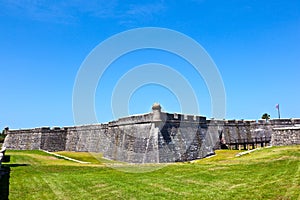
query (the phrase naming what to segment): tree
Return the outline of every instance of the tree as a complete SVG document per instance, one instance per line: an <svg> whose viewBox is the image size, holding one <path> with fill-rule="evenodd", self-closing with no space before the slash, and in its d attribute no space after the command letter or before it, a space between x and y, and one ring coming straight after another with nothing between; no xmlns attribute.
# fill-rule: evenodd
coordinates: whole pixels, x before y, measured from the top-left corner
<svg viewBox="0 0 300 200"><path fill-rule="evenodd" d="M266 120L266 121L270 119L270 115L266 113L264 113L261 118Z"/></svg>
<svg viewBox="0 0 300 200"><path fill-rule="evenodd" d="M5 138L7 134L7 132L9 129L7 126L2 132L2 134L0 131L0 143L3 143Z"/></svg>

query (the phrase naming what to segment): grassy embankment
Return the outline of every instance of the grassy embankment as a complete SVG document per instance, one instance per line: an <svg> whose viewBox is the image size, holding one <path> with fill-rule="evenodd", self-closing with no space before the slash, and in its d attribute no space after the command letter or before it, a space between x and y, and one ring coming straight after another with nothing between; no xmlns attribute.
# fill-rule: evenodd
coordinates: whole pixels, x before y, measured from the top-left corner
<svg viewBox="0 0 300 200"><path fill-rule="evenodd" d="M240 157L234 157L240 151L219 150L216 156L192 162L171 164L158 170L146 173L128 173L108 167L104 164L105 159L96 159L88 153L60 152L60 154L84 161L91 162L90 164L80 164L55 157L39 151L8 151L6 155L11 155L11 162L4 165L10 168L10 199L89 199L300 199L300 145L285 147L275 147L259 150Z"/></svg>

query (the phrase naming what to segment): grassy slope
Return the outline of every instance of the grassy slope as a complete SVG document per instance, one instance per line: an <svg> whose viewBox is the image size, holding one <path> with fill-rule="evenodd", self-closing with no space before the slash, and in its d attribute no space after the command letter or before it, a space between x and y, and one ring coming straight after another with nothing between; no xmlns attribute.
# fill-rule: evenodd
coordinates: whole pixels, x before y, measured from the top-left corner
<svg viewBox="0 0 300 200"><path fill-rule="evenodd" d="M274 147L257 151L241 157L233 157L239 151L217 151L217 156L189 163L184 163L172 164L155 171L147 173L128 173L109 168L102 163L104 160L98 160L86 153L59 152L61 154L81 160L92 162L92 164L80 164L50 156L42 152L36 151L9 151L7 154L11 155L11 162L5 166L11 166L10 183L10 199L132 199L159 199L163 198L168 199L300 199L300 146L291 146L289 147Z"/></svg>

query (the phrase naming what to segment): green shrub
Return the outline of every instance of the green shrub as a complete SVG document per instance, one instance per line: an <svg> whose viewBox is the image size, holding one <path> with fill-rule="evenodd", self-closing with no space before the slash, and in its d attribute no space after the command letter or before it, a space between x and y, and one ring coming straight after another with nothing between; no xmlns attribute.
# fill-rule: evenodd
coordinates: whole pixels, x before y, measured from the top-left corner
<svg viewBox="0 0 300 200"><path fill-rule="evenodd" d="M6 134L0 134L0 143L3 143L6 136Z"/></svg>

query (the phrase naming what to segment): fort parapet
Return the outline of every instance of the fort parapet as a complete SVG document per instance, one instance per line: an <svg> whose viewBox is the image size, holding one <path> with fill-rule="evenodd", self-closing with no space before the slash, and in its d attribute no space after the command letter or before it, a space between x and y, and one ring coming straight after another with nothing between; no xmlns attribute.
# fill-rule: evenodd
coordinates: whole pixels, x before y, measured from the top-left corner
<svg viewBox="0 0 300 200"><path fill-rule="evenodd" d="M209 155L214 154L214 150L222 147L237 148L254 148L258 145L262 146L267 145L289 145L300 144L300 119L288 119L260 120L216 120L212 119L208 120L204 117L200 116L177 114L173 114L161 112L161 108L159 104L154 104L152 108L153 112L151 113L126 117L104 124L95 124L61 128L57 127L51 128L47 127L19 130L6 130L7 136L4 142L4 146L8 149L29 150L40 149L50 151L68 151L91 152L102 152L103 156L109 159L134 163L159 163L185 161L193 160L203 158Z"/></svg>

